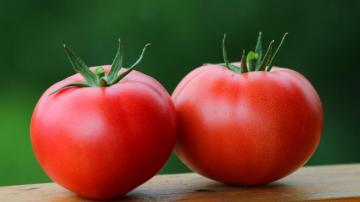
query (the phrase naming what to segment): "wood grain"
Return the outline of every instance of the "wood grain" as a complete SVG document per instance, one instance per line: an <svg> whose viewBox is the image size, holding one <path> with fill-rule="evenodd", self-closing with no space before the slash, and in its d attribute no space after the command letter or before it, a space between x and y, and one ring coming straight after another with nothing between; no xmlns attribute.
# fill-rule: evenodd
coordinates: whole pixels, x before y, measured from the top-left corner
<svg viewBox="0 0 360 202"><path fill-rule="evenodd" d="M205 178L193 173L186 174L160 175L156 176L146 183L131 192L126 196L112 201L210 201L208 202L217 201L360 201L360 164L352 164L350 165L320 166L314 167L306 167L283 179L265 186L259 187L242 187L228 186ZM41 201L49 201L60 202L67 201L71 202L86 201L92 201L76 195L53 183L47 183L43 184L37 184L0 187L0 202L14 201L16 202Z"/></svg>

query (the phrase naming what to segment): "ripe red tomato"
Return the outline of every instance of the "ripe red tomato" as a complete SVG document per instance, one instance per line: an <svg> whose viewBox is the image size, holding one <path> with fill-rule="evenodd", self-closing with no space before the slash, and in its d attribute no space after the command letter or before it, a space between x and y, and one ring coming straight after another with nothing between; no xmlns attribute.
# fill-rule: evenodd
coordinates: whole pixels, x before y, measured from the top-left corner
<svg viewBox="0 0 360 202"><path fill-rule="evenodd" d="M172 96L178 116L178 141L175 147L176 154L188 167L204 176L229 184L244 185L256 185L268 183L283 177L289 174L304 164L314 152L319 142L323 124L323 111L319 96L308 80L299 73L285 68L274 68L268 71L235 72L221 65L214 65L208 64L195 69L184 78L176 88ZM238 62L231 67L241 66Z"/></svg>
<svg viewBox="0 0 360 202"><path fill-rule="evenodd" d="M59 82L49 88L41 97L34 111L31 123L31 140L36 157L44 170L51 179L68 189L83 196L99 199L111 198L125 194L155 175L165 163L172 151L175 141L176 128L175 111L170 96L160 83L151 77L134 70L117 83L107 86L81 87L74 87L63 89L53 94L50 94L61 87L70 83L84 82L84 77L79 74L74 75ZM110 66L104 66L105 76L110 70Z"/></svg>

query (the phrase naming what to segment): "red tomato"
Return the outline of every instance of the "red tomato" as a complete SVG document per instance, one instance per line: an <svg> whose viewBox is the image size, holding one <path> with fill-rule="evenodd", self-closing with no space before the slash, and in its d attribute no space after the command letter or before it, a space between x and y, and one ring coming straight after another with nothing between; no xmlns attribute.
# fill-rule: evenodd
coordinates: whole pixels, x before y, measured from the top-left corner
<svg viewBox="0 0 360 202"><path fill-rule="evenodd" d="M49 177L71 191L87 197L99 199L110 198L123 195L154 176L165 163L169 156L175 143L176 124L174 107L167 91L153 78L134 70L116 84L105 87L87 87L81 88L75 87L64 89L54 94L49 95L63 85L75 82L83 82L84 78L78 74L70 77L50 87L41 97L34 111L31 123L31 139L34 151L39 162ZM109 71L110 66L105 66L105 74Z"/></svg>
<svg viewBox="0 0 360 202"><path fill-rule="evenodd" d="M310 83L300 74L292 70L284 68L274 68L270 71L256 71L244 73L237 73L219 65L203 65L190 73L179 83L172 96L178 116L178 141L175 147L177 155L188 167L204 176L226 183L240 185L257 185L271 182L287 175L306 163L315 150L319 142L323 124L323 115L322 106L318 95Z"/></svg>

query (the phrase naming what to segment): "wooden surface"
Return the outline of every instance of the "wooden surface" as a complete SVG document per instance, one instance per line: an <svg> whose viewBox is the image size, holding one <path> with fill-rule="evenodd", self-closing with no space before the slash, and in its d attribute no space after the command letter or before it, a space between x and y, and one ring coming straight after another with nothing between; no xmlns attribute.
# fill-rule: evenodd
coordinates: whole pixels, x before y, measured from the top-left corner
<svg viewBox="0 0 360 202"><path fill-rule="evenodd" d="M302 168L293 174L283 179L263 187L240 187L228 186L205 178L193 173L189 174L159 175L153 178L124 197L113 201L218 201L360 201L360 164L352 164L350 165L322 166ZM58 202L67 201L71 202L84 201L89 201L68 191L56 184L52 183L47 183L43 184L38 184L14 186L0 187L0 202L14 201L16 202L29 201L51 201Z"/></svg>

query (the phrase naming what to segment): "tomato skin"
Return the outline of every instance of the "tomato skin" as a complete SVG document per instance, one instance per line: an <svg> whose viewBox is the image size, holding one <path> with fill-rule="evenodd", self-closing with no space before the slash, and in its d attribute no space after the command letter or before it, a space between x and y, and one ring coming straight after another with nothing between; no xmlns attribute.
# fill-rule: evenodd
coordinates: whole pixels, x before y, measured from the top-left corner
<svg viewBox="0 0 360 202"><path fill-rule="evenodd" d="M270 72L259 71L239 74L218 65L205 65L192 71L179 83L172 96L177 111L178 127L177 142L175 148L178 157L191 169L206 177L229 184L240 185L259 185L272 182L289 174L306 163L315 150L320 140L323 124L323 111L319 96L310 83L300 74L290 69L274 67Z"/></svg>
<svg viewBox="0 0 360 202"><path fill-rule="evenodd" d="M42 167L49 177L71 191L90 198L99 199L111 198L123 195L149 179L157 173L165 163L171 153L175 143L176 127L176 113L170 96L164 88L155 79L134 70L117 84L107 87L92 87L80 88L74 87L62 90L52 95L48 95L63 85L76 81L84 81L78 73L52 86L42 95L33 113L31 124L31 140L35 154ZM105 70L109 71L110 67L106 65Z"/></svg>

